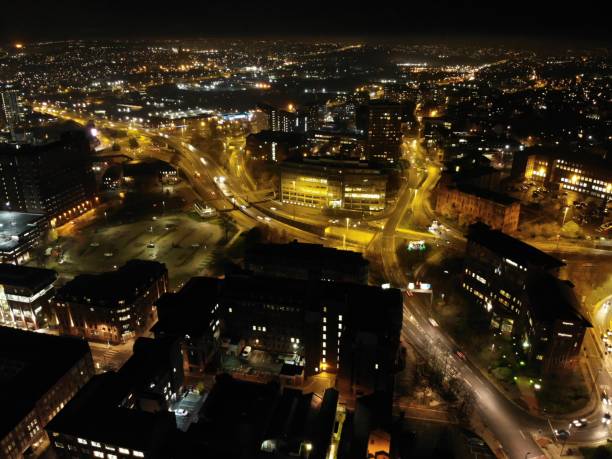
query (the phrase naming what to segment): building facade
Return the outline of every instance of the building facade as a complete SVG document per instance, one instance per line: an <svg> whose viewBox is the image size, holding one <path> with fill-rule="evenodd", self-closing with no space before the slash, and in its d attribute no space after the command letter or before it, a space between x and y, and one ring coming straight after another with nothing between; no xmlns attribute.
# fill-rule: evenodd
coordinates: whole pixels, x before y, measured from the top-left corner
<svg viewBox="0 0 612 459"><path fill-rule="evenodd" d="M472 222L481 221L495 229L499 229L507 233L515 232L518 228L520 215L520 202L506 195L488 190L467 185L456 185L458 186L443 187L439 188L436 204L436 211L442 214L449 213L466 217Z"/></svg>
<svg viewBox="0 0 612 459"><path fill-rule="evenodd" d="M602 158L581 154L572 154L568 152L545 149L529 149L515 156L515 160L513 164L513 176L536 182L567 192L572 192L584 198L592 198L606 202L612 200L612 162Z"/></svg>
<svg viewBox="0 0 612 459"><path fill-rule="evenodd" d="M38 246L48 227L48 222L44 215L19 212L0 211L0 262L5 263L20 264L30 259L32 249Z"/></svg>
<svg viewBox="0 0 612 459"><path fill-rule="evenodd" d="M590 326L578 310L578 304L570 284L558 279L559 270L565 263L521 241L481 223L475 223L469 228L462 285L467 294L489 314L491 328L504 335L516 337L523 345L523 351L544 371L553 371L575 364L578 358L585 329Z"/></svg>
<svg viewBox="0 0 612 459"><path fill-rule="evenodd" d="M50 301L54 293L54 285L58 274L52 270L8 264L0 264L0 324L24 329L35 330L48 326L51 315Z"/></svg>
<svg viewBox="0 0 612 459"><path fill-rule="evenodd" d="M321 209L342 209L370 213L380 212L385 209L388 176L383 169L372 167L366 163L350 160L340 160L318 159L311 158L298 162L288 161L280 165L280 192L281 200L286 203Z"/></svg>
<svg viewBox="0 0 612 459"><path fill-rule="evenodd" d="M168 291L168 273L164 264L155 261L131 260L115 271L98 274L86 274L77 276L58 290L53 301L53 307L61 330L64 334L79 336L88 340L118 344L143 332L150 325L156 321L156 313L154 305L161 295Z"/></svg>
<svg viewBox="0 0 612 459"><path fill-rule="evenodd" d="M168 330L182 338L186 335L192 340L201 334L240 343L278 355L292 356L293 361L302 368L307 377L323 372L336 373L344 381L354 387L361 387L367 390L386 387L396 366L402 317L402 298L398 290L349 283L256 276L248 273L234 275L228 275L223 279L195 278L191 281L208 284L208 297L198 301L190 308L196 310L206 308L208 316L201 318L209 321L198 330L193 322L201 315L185 314L185 307L168 307L153 332Z"/></svg>
<svg viewBox="0 0 612 459"><path fill-rule="evenodd" d="M182 390L183 378L180 351L178 340L165 338L160 339L140 338L134 343L134 354L117 372L108 372L94 377L46 427L54 453L61 458L103 458L107 459L132 458L156 458L181 457L172 455L165 446L171 446L178 432L175 415L169 411L170 404Z"/></svg>
<svg viewBox="0 0 612 459"><path fill-rule="evenodd" d="M0 365L2 369L3 389L0 398L3 408L3 412L0 423L0 456L7 459L22 459L24 451L34 444L44 439L45 435L44 428L87 382L95 373L89 345L84 341L68 337L60 337L4 327L0 327Z"/></svg>

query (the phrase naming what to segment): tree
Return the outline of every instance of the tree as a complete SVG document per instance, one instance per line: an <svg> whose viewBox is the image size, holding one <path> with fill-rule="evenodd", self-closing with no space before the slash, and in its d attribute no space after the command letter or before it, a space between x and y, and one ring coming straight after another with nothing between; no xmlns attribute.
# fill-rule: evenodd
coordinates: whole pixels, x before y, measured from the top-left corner
<svg viewBox="0 0 612 459"><path fill-rule="evenodd" d="M129 141L129 146L131 149L135 149L139 147L139 144L136 138L130 138Z"/></svg>
<svg viewBox="0 0 612 459"><path fill-rule="evenodd" d="M112 151L113 151L117 152L121 150L121 146L117 143L113 143L112 147Z"/></svg>

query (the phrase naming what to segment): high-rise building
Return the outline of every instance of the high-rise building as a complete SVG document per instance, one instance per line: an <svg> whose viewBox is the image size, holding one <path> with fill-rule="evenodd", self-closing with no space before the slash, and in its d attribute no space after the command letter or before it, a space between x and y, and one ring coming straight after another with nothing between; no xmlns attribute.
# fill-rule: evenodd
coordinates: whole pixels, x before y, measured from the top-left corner
<svg viewBox="0 0 612 459"><path fill-rule="evenodd" d="M398 161L401 155L401 148L402 134L401 129L405 110L403 105L381 100L370 101L368 105L360 107L357 113L357 127L365 131L367 135L367 143L366 152L369 159L376 161L393 163Z"/></svg>
<svg viewBox="0 0 612 459"><path fill-rule="evenodd" d="M18 125L20 124L22 117L20 102L19 91L10 89L11 90L0 91L0 129L7 127L12 130Z"/></svg>
<svg viewBox="0 0 612 459"><path fill-rule="evenodd" d="M61 140L42 145L20 144L0 144L0 209L10 211L44 214L52 224L62 224L92 208L94 203L95 182L91 166L90 149L89 141L84 132L69 132L62 135Z"/></svg>
<svg viewBox="0 0 612 459"><path fill-rule="evenodd" d="M259 104L259 109L266 113L268 120L268 126L270 131L293 132L297 130L297 116L295 113L280 109L270 105Z"/></svg>

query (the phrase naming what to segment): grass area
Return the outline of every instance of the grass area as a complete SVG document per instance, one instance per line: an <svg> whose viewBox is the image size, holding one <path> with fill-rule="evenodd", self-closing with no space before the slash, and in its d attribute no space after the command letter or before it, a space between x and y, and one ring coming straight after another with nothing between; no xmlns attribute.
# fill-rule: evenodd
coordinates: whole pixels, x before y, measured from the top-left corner
<svg viewBox="0 0 612 459"><path fill-rule="evenodd" d="M562 414L574 412L584 407L589 402L589 390L579 370L578 368L575 371L564 373L563 377L544 377L542 384L542 390L535 392L541 409L546 409L546 412L553 414Z"/></svg>

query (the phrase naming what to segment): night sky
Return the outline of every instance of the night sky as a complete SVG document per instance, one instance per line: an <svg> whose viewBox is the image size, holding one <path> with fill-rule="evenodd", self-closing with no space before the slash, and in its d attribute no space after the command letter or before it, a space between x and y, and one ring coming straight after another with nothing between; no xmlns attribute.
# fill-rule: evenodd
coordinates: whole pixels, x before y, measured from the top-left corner
<svg viewBox="0 0 612 459"><path fill-rule="evenodd" d="M80 38L258 36L264 37L285 36L317 38L321 36L422 38L448 39L486 37L493 39L544 39L553 42L559 40L574 42L594 40L607 43L610 39L608 17L602 9L603 1L583 0L567 6L561 2L513 0L480 2L460 0L452 1L425 0L418 2L407 0L397 2L378 0L368 3L356 0L348 2L294 0L212 1L102 1L50 1L8 0L0 11L0 42L7 42L49 39Z"/></svg>

